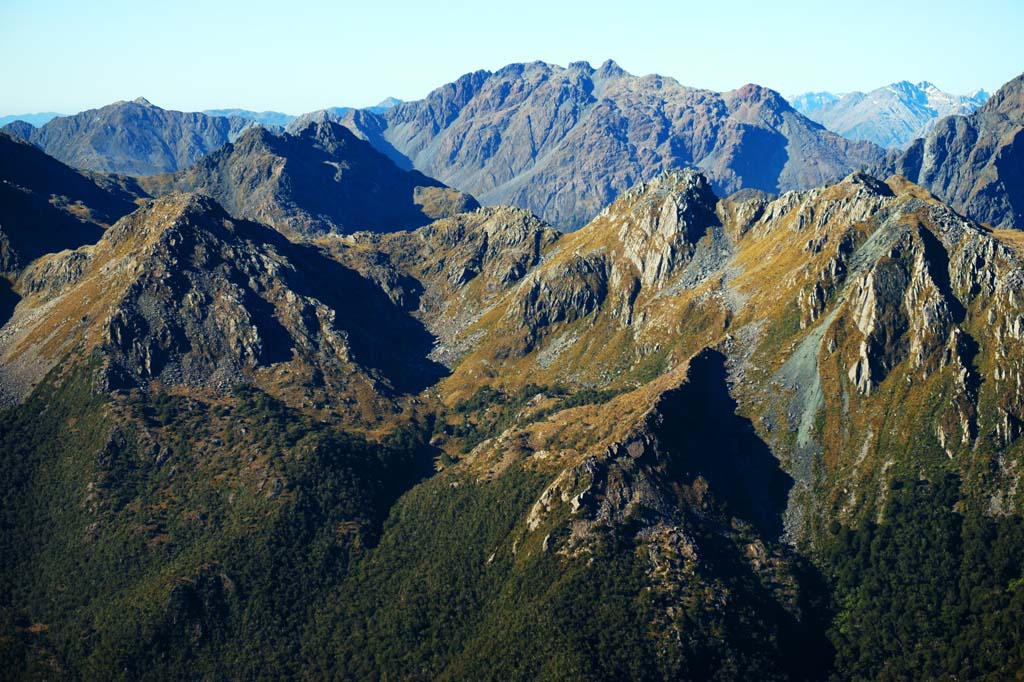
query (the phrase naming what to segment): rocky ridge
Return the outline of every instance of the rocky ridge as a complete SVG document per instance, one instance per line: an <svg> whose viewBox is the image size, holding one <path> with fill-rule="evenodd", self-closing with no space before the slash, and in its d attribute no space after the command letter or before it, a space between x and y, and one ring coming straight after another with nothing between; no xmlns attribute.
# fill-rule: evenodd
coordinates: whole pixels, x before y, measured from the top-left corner
<svg viewBox="0 0 1024 682"><path fill-rule="evenodd" d="M212 196L233 215L262 222L291 235L309 237L332 232L350 232L360 230L389 231L414 228L433 220L477 207L474 199L416 171L402 171L367 143L355 137L347 128L330 122L311 123L296 134L276 135L262 127L255 127L185 171L142 179L139 183L155 196L175 191L201 192Z"/></svg>
<svg viewBox="0 0 1024 682"><path fill-rule="evenodd" d="M529 209L564 230L579 228L627 188L666 169L688 166L704 169L716 191L724 195L746 187L772 192L809 187L837 179L853 169L877 160L882 152L872 144L852 142L824 130L795 111L776 93L752 84L726 94L685 87L670 78L654 75L637 78L610 60L597 69L582 61L565 68L540 62L510 65L493 73L482 71L471 73L430 93L424 100L396 105L375 118L362 111L362 121L344 120L391 157L398 153L417 169L472 194L487 204L513 204Z"/></svg>

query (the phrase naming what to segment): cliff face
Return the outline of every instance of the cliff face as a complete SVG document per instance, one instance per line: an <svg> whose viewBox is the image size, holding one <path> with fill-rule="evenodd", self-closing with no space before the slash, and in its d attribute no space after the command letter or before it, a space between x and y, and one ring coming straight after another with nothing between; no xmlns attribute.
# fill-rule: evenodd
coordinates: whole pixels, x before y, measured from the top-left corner
<svg viewBox="0 0 1024 682"><path fill-rule="evenodd" d="M724 195L746 187L772 192L809 187L840 178L851 170L879 159L883 151L871 144L851 142L802 117L773 91L751 85L725 94L685 87L672 79L659 76L634 77L610 61L596 69L579 62L564 68L539 62L510 65L494 73L476 71L432 92L423 101L398 104L374 119L363 112L344 121L389 155L401 154L417 169L473 194L486 204L513 204L531 210L562 229L578 229L626 189L667 169L689 166L704 169L715 190Z"/></svg>
<svg viewBox="0 0 1024 682"><path fill-rule="evenodd" d="M977 221L1002 228L1024 228L1024 155L1021 148L1024 143L1024 75L1005 84L985 105L969 116L954 116L941 120L928 135L913 142L904 153L890 156L883 168L902 175L924 187L958 211Z"/></svg>

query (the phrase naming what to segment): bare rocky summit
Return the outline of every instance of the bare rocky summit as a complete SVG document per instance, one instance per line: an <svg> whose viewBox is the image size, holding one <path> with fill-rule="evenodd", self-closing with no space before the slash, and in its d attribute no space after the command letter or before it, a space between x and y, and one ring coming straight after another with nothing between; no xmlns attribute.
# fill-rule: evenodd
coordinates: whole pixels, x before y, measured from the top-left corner
<svg viewBox="0 0 1024 682"><path fill-rule="evenodd" d="M362 112L363 121L345 120L386 153L398 152L416 169L475 195L485 204L513 204L529 209L560 228L570 230L581 227L623 191L663 170L689 166L704 170L716 191L724 195L747 187L771 192L804 189L840 178L851 170L878 160L883 152L871 144L846 140L799 115L779 94L752 84L726 94L687 87L670 78L655 75L636 77L609 61L596 69L582 61L565 68L540 62L509 65L496 72L476 71L433 91L423 101L399 103L369 123L368 112Z"/></svg>

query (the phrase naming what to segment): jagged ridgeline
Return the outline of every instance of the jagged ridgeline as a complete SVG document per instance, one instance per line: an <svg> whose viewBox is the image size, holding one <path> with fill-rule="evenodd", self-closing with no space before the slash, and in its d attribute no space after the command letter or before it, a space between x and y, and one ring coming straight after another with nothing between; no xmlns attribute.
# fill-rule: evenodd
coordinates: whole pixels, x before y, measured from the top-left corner
<svg viewBox="0 0 1024 682"><path fill-rule="evenodd" d="M449 216L410 232L337 234L296 242L265 225L234 217L206 195L169 194L116 221L95 243L41 256L11 276L18 302L0 333L2 511L0 651L6 676L18 679L720 679L1006 679L1020 670L1024 595L1020 471L1024 409L1024 274L1020 233L973 224L914 184L856 173L836 184L774 198L751 191L722 200L702 173L671 170L632 188L576 233L562 234L521 208L490 207Z"/></svg>

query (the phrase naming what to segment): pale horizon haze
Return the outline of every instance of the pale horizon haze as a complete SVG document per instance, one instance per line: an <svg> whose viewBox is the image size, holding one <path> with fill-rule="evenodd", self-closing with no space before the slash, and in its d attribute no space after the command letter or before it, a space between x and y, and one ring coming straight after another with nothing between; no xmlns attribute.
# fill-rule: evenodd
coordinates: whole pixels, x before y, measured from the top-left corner
<svg viewBox="0 0 1024 682"><path fill-rule="evenodd" d="M0 15L0 116L51 111L69 113L143 96L161 107L188 111L232 107L296 114L332 106L370 106L391 95L404 100L420 99L433 89L477 69L495 70L509 63L539 60L561 65L584 59L596 67L609 58L633 74L659 73L687 85L723 91L751 82L770 87L787 96L803 92L869 90L900 80L929 80L945 91L963 95L981 87L991 92L1024 70L1024 1L984 0L968 5L958 2L863 2L859 4L722 2L523 2L501 5L462 2L300 3L179 1L174 3L37 1L3 0Z"/></svg>

